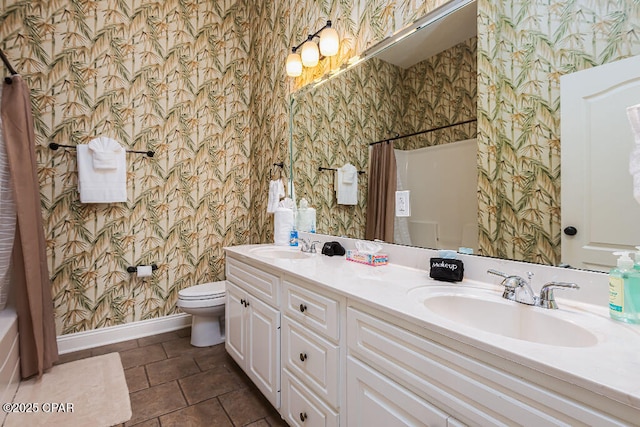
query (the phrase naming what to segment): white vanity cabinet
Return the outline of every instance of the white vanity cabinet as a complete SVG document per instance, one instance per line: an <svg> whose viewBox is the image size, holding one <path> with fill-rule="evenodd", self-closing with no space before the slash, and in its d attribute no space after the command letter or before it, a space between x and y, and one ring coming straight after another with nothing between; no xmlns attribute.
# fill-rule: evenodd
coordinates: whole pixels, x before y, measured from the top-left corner
<svg viewBox="0 0 640 427"><path fill-rule="evenodd" d="M278 305L280 276L255 268L238 260L227 258L227 275L225 316L226 350L252 380L275 408L280 408L280 388L281 384L280 361L280 313Z"/></svg>
<svg viewBox="0 0 640 427"><path fill-rule="evenodd" d="M394 317L367 307L355 305L347 308L348 381L347 390L348 425L367 425L366 419L379 419L398 420L396 425L470 425L587 426L616 426L629 425L620 420L573 399L579 397L590 398L579 388L572 389L565 384L559 386L567 392L562 394L536 383L530 369L516 366L497 357L490 364L479 359L480 353L469 355L474 349L458 345L453 339L438 337L457 349L431 339L432 332L423 330ZM553 383L552 379L546 376L544 383Z"/></svg>
<svg viewBox="0 0 640 427"><path fill-rule="evenodd" d="M345 306L345 298L320 290L317 286L295 279L285 277L282 289L282 317L282 416L290 426L340 426L340 400L343 395L341 377L343 370L341 366L341 325L340 318Z"/></svg>

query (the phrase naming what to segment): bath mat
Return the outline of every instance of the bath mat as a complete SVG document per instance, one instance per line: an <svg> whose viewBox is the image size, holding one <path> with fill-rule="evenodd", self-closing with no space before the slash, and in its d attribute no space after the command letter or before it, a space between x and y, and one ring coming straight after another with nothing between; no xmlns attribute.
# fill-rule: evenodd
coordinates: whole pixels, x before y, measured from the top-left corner
<svg viewBox="0 0 640 427"><path fill-rule="evenodd" d="M104 355L80 360L55 366L40 379L32 379L21 382L13 402L9 404L4 403L3 410L9 412L4 424L5 427L41 426L85 426L106 427L116 425L129 420L132 416L129 393L119 353L111 353Z"/></svg>

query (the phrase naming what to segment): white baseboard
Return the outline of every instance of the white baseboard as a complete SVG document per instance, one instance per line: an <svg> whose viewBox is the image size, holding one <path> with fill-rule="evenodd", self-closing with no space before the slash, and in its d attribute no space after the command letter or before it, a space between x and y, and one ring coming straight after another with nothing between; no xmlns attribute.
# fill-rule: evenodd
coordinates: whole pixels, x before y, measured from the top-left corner
<svg viewBox="0 0 640 427"><path fill-rule="evenodd" d="M140 321L109 327L58 336L57 341L59 354L64 354L86 349L148 336L182 329L191 325L191 314L181 313L158 318Z"/></svg>

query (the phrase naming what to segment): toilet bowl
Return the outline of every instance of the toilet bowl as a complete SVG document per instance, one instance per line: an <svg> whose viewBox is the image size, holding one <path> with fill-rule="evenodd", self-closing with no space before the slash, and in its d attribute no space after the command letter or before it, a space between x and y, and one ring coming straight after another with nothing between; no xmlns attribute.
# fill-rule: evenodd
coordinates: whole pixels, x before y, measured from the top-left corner
<svg viewBox="0 0 640 427"><path fill-rule="evenodd" d="M215 345L224 342L225 281L218 281L192 286L179 291L177 306L184 312L192 315L191 345L198 347L203 347Z"/></svg>

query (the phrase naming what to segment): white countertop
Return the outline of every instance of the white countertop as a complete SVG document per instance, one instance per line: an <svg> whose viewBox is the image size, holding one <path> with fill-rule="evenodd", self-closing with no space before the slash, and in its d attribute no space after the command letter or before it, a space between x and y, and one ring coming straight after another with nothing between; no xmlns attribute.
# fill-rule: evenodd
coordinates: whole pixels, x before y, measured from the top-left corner
<svg viewBox="0 0 640 427"><path fill-rule="evenodd" d="M386 312L439 334L602 395L640 410L640 325L629 325L609 319L608 308L570 300L557 298L559 310L551 310L535 307L526 307L532 310L541 310L579 325L597 336L598 344L588 347L570 347L542 344L506 337L463 325L432 313L423 304L424 294L432 287L440 289L445 285L456 289L470 287L501 295L503 289L499 286L468 279L456 284L436 281L429 278L427 271L393 264L374 267L348 261L343 257L330 257L315 253L304 259L276 259L260 256L255 249L273 245L246 245L225 248L228 256L251 261L315 283L322 288ZM472 262L482 263L482 257ZM291 250L285 247L278 247L283 250Z"/></svg>

